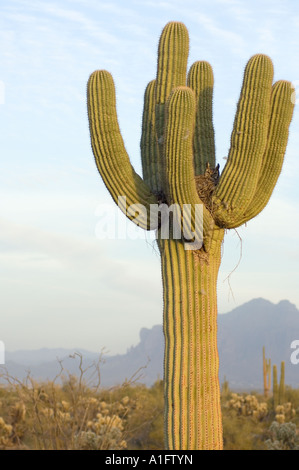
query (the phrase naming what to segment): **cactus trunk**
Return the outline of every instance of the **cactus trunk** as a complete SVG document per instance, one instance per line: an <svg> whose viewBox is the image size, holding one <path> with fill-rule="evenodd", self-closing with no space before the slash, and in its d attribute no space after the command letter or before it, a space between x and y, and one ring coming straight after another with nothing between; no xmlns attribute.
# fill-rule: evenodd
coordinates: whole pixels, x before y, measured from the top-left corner
<svg viewBox="0 0 299 470"><path fill-rule="evenodd" d="M165 402L165 441L168 449L222 449L222 431L218 369L219 363L217 345L217 312L216 289L217 277L220 261L220 243L218 252L206 259L200 257L192 251L185 250L183 244L176 240L160 240L159 245L161 254L164 295L164 322L165 350L164 370Z"/></svg>

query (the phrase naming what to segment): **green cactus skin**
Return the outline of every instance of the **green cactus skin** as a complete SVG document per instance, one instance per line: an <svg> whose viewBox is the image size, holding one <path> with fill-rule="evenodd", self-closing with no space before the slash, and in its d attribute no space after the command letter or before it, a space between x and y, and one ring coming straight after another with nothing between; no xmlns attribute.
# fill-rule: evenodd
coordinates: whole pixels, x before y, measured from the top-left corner
<svg viewBox="0 0 299 470"><path fill-rule="evenodd" d="M282 405L285 403L285 363L283 360L281 363L281 371L279 389L279 404Z"/></svg>
<svg viewBox="0 0 299 470"><path fill-rule="evenodd" d="M264 394L265 398L268 398L269 392L271 388L271 359L266 359L265 353L265 349L263 346L263 370L264 390Z"/></svg>
<svg viewBox="0 0 299 470"><path fill-rule="evenodd" d="M289 82L280 81L272 86L273 70L272 62L267 56L259 54L250 59L246 67L231 140L231 148L226 165L220 177L215 166L215 147L212 117L213 75L211 65L203 61L194 63L187 75L187 65L189 41L188 32L184 24L170 21L164 28L159 41L157 76L147 86L144 97L141 144L143 179L136 174L130 163L119 129L115 107L115 94L112 76L106 71L95 71L90 77L87 88L88 110L92 148L99 171L114 200L126 195L126 204L121 208L129 218L135 222L133 214L126 211L131 204L143 204L148 215L151 204L189 204L193 209L197 203L203 205L203 246L196 250L185 250L185 239L162 239L160 225L157 231L157 241L161 256L164 307L163 322L165 341L164 372L165 419L165 444L167 449L223 449L218 371L216 283L221 257L221 247L225 230L239 226L258 214L268 202L280 172L287 143L289 126L293 110L291 97L293 90ZM192 231L198 230L193 210L190 218ZM154 228L144 219L139 225L148 230Z"/></svg>
<svg viewBox="0 0 299 470"><path fill-rule="evenodd" d="M165 386L165 427L166 447L170 449L222 449L222 433L218 371L219 364L217 345L217 312L216 291L217 275L220 263L220 255L221 243L218 243L218 252L211 257L209 265L199 257L195 256L191 251L185 250L183 244L175 240L159 240L159 244L162 261L162 274L164 281L164 324L165 346L164 374Z"/></svg>
<svg viewBox="0 0 299 470"><path fill-rule="evenodd" d="M274 411L279 404L279 394L278 383L277 370L277 366L275 365L273 365L273 399Z"/></svg>
<svg viewBox="0 0 299 470"><path fill-rule="evenodd" d="M278 387L278 382L277 367L275 364L273 367L273 397L274 409L279 405L283 405L285 402L285 363L283 360L281 363L280 380L279 385Z"/></svg>

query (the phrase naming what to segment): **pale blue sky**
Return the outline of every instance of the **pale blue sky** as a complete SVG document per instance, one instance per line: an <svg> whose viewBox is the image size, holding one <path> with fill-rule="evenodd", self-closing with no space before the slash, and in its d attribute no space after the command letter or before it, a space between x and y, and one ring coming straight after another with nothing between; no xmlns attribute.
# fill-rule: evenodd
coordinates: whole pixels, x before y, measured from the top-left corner
<svg viewBox="0 0 299 470"><path fill-rule="evenodd" d="M208 60L213 67L215 80L214 113L217 159L223 169L228 150L231 130L245 65L251 55L261 51L273 59L276 80L285 79L295 82L299 97L299 4L293 0L208 0L137 1L67 0L3 0L0 5L0 80L5 88L5 103L0 105L0 146L1 162L0 185L0 264L1 310L0 338L9 350L45 347L80 347L99 351L104 346L112 353L123 352L132 344L137 344L139 330L162 322L162 293L159 258L150 240L98 240L95 235L98 205L112 202L96 170L90 146L86 106L86 84L90 73L99 68L110 70L115 80L119 121L126 147L136 170L141 173L139 147L144 88L155 75L157 46L162 27L170 20L185 22L190 34L190 65L196 60ZM286 298L299 307L298 274L299 257L298 242L299 225L298 218L299 191L297 181L299 170L299 111L295 109L283 171L270 203L260 216L237 231L242 239L242 260L230 278L230 285L225 279L238 263L240 252L239 236L233 232L227 234L219 280L218 311L223 313L255 297L263 297L275 303Z"/></svg>

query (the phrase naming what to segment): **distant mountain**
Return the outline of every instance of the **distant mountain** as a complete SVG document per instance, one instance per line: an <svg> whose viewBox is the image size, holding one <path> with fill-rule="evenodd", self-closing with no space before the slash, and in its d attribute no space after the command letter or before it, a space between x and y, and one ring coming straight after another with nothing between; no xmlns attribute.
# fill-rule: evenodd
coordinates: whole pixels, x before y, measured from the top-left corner
<svg viewBox="0 0 299 470"><path fill-rule="evenodd" d="M226 314L218 315L218 345L220 361L220 382L225 376L234 390L261 390L263 384L262 379L262 349L265 345L266 357L271 359L272 365L277 364L279 371L281 361L285 361L286 377L286 383L295 387L299 387L299 365L292 365L290 359L292 351L289 346L293 340L299 340L299 310L287 300L274 304L266 300L259 298L246 303ZM126 354L104 357L105 362L100 364L101 380L102 386L110 386L122 383L126 380L133 380L150 385L163 376L163 362L164 340L161 325L157 325L150 329L144 328L140 330L140 341L138 345L130 348ZM63 368L73 374L78 373L79 357L68 357L73 354L75 350L57 349L43 349L36 351L26 351L6 352L6 368L13 377L24 378L29 368L35 380L42 380L53 379L60 369L58 359L63 361ZM83 368L87 368L99 358L99 354L84 350L78 350L83 356ZM89 371L90 375L93 369Z"/></svg>
<svg viewBox="0 0 299 470"><path fill-rule="evenodd" d="M299 310L287 300L280 301L277 305L266 300L259 298L246 303L231 312L218 317L218 341L220 361L220 380L223 381L224 374L229 381L232 388L260 389L263 385L262 376L262 349L265 345L266 357L271 359L271 364L277 364L279 377L281 361L285 361L286 383L295 387L299 387L299 365L293 365L289 359L293 350L289 347L293 340L299 339Z"/></svg>

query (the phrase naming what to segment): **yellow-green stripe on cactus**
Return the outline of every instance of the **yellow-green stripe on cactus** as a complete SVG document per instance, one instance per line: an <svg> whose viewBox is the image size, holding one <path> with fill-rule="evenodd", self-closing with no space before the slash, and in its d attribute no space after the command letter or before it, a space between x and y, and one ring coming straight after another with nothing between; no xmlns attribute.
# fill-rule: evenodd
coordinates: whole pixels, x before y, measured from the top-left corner
<svg viewBox="0 0 299 470"><path fill-rule="evenodd" d="M258 214L268 202L280 172L288 138L288 129L293 111L292 88L290 82L282 81L272 84L273 74L272 62L266 55L258 54L251 58L246 67L231 139L231 146L227 162L221 176L215 162L215 144L212 118L213 74L211 65L204 61L195 62L187 74L187 65L189 42L188 31L182 23L170 22L163 29L159 43L157 74L149 83L145 92L142 124L141 151L143 179L134 171L126 152L117 121L114 84L111 75L105 71L94 71L88 82L88 112L92 147L98 169L115 203L121 195L126 198L121 208L130 219L136 222L134 208L143 207L143 218L137 218L139 225L148 230L155 229L161 257L164 308L163 323L165 342L164 369L165 423L165 445L167 449L219 449L223 448L218 369L219 365L217 345L217 308L216 285L221 256L221 247L225 230L239 226ZM176 208L179 218L171 221L170 237L165 237L162 215L155 219L150 218L153 208L156 215L164 208ZM196 210L199 206L202 210L198 219ZM177 226L184 231L177 237ZM199 245L192 244L200 239Z"/></svg>

